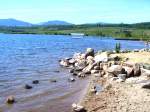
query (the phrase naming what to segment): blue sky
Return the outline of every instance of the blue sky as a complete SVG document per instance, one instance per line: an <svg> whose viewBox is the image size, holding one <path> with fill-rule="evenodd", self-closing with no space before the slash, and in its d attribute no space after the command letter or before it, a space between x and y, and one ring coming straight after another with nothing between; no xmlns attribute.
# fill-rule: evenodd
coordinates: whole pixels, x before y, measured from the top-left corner
<svg viewBox="0 0 150 112"><path fill-rule="evenodd" d="M29 22L36 23L51 20L62 20L74 23L76 24L87 23L105 22L110 23L128 23L145 22L150 21L150 0L0 0L0 19L11 18L22 20Z"/></svg>

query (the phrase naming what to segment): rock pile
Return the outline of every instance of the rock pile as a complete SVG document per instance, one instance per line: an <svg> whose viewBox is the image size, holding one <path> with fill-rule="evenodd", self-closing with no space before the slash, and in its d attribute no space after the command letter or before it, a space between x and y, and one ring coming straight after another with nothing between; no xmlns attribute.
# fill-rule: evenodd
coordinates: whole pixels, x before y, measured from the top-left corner
<svg viewBox="0 0 150 112"><path fill-rule="evenodd" d="M114 57L110 56L110 52L101 52L95 53L94 49L90 48L86 48L88 49L84 52L86 53L75 53L72 58L68 58L60 60L60 65L67 68L70 68L70 73L75 76L82 77L82 78L87 76L89 75L93 75L99 77L105 77L114 78L111 80L115 80L121 82L125 81L126 79L127 78L140 76L141 74L141 68L140 64L127 63L125 59L125 61L120 57L116 56Z"/></svg>

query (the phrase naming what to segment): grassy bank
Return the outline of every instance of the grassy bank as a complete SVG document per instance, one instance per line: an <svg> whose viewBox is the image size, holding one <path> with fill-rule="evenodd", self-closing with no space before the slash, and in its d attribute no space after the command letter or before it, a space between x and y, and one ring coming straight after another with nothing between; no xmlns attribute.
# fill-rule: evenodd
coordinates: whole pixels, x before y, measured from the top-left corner
<svg viewBox="0 0 150 112"><path fill-rule="evenodd" d="M88 36L88 35L95 36L112 37L118 38L121 39L131 39L146 40L150 40L150 28L145 25L145 27L144 28L141 24L140 28L139 26L129 25L72 25L70 26L41 26L23 27L0 27L0 33L4 33L19 34L43 34L60 35L70 35L70 33L83 33Z"/></svg>

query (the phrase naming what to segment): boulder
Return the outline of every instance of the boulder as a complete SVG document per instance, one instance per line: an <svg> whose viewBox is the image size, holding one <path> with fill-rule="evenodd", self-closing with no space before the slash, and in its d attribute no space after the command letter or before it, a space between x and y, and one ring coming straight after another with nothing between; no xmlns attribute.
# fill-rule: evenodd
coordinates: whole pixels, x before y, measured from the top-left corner
<svg viewBox="0 0 150 112"><path fill-rule="evenodd" d="M6 100L6 103L11 104L15 103L15 99L14 96L8 96Z"/></svg>
<svg viewBox="0 0 150 112"><path fill-rule="evenodd" d="M132 67L128 67L126 66L122 68L126 69L125 70L127 75L126 76L127 78L135 76L134 75L134 71Z"/></svg>
<svg viewBox="0 0 150 112"><path fill-rule="evenodd" d="M108 53L106 52L102 52L104 53L99 54L94 57L94 61L97 62L108 62Z"/></svg>
<svg viewBox="0 0 150 112"><path fill-rule="evenodd" d="M73 111L78 112L86 112L84 107L80 105L73 103L72 106Z"/></svg>
<svg viewBox="0 0 150 112"><path fill-rule="evenodd" d="M94 57L94 49L90 48L87 48L85 55L86 59L89 55L90 56Z"/></svg>
<svg viewBox="0 0 150 112"><path fill-rule="evenodd" d="M135 64L133 67L134 72L134 76L140 76L141 75L141 71L140 66L139 64Z"/></svg>
<svg viewBox="0 0 150 112"><path fill-rule="evenodd" d="M107 69L107 72L114 75L114 76L118 76L120 74L124 74L125 73L125 69L120 65L113 65Z"/></svg>

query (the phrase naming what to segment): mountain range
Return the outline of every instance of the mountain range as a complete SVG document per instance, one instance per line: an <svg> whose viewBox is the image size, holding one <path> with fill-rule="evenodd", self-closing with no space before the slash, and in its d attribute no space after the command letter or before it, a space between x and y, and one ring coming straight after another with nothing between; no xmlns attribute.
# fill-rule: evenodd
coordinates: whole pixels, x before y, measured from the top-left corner
<svg viewBox="0 0 150 112"><path fill-rule="evenodd" d="M50 25L72 25L74 24L65 21L61 21L57 20L49 21L36 24L28 23L30 22L25 22L20 20L12 19L0 19L0 26L23 26L28 27L32 26L36 25L34 26L41 25L45 25L43 26Z"/></svg>

